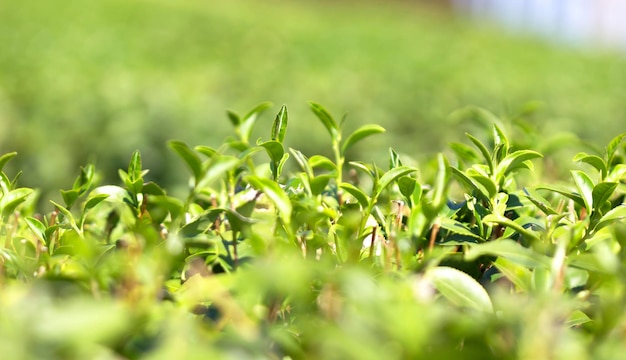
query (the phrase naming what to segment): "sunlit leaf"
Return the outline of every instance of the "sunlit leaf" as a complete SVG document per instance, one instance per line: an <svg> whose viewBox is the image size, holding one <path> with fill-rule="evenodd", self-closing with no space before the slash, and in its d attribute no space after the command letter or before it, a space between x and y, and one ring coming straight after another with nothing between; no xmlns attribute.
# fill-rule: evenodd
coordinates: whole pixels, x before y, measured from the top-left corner
<svg viewBox="0 0 626 360"><path fill-rule="evenodd" d="M385 132L385 130L382 126L372 124L368 125L364 125L359 128L349 135L347 139L343 143L341 150L341 154L345 154L345 152L355 144L365 138L376 134Z"/></svg>
<svg viewBox="0 0 626 360"><path fill-rule="evenodd" d="M489 312L493 312L493 306L490 298L483 286L474 279L462 271L450 267L440 266L431 268L426 272L425 277L431 281L440 294L455 305L480 311Z"/></svg>

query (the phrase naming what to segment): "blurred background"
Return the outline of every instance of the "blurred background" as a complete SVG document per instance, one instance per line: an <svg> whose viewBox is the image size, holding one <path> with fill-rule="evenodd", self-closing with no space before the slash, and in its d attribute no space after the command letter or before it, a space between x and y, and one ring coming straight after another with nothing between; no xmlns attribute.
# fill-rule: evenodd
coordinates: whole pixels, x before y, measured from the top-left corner
<svg viewBox="0 0 626 360"><path fill-rule="evenodd" d="M389 131L357 146L350 157L385 165L388 146L419 160L445 149L449 142L463 140L467 125L449 114L468 105L482 106L507 120L523 116L546 137L566 130L600 146L625 128L626 60L625 6L618 1L469 1L371 1L185 0L92 0L16 1L0 0L0 152L18 151L8 171L24 170L20 184L44 189L43 197L59 196L50 189L69 188L81 166L93 161L107 181L117 181L117 167L125 168L134 149L141 149L145 167L151 170L148 177L169 187L184 186L188 172L165 145L168 139L180 139L192 145L218 146L232 130L224 111L229 108L243 114L263 100L276 105L259 120L254 137L269 137L271 123L280 105L286 104L289 111L288 144L310 155L316 152L331 154L325 130L309 111L305 101L312 100L325 105L338 119L347 112L347 131L365 123L379 123ZM538 113L528 116L528 110L536 108L539 101L542 105Z"/></svg>

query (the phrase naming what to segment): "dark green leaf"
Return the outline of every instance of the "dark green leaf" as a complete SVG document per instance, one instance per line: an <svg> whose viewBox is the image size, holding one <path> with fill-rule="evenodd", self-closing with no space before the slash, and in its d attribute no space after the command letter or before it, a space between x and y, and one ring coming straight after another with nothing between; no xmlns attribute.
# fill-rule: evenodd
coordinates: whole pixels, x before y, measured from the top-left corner
<svg viewBox="0 0 626 360"><path fill-rule="evenodd" d="M420 186L415 179L409 176L404 176L398 179L398 187L400 191L400 192L405 198L410 199L414 192L416 187Z"/></svg>
<svg viewBox="0 0 626 360"><path fill-rule="evenodd" d="M500 215L489 214L483 217L482 222L488 224L495 223L507 227L511 228L521 234L525 237L535 240L539 240L539 236L533 232L526 229L522 226L516 222L510 219Z"/></svg>
<svg viewBox="0 0 626 360"><path fill-rule="evenodd" d="M67 208L71 208L80 195L79 191L74 189L70 190L60 190L60 192Z"/></svg>
<svg viewBox="0 0 626 360"><path fill-rule="evenodd" d="M324 191L330 180L333 176L331 175L318 175L310 180L310 185L311 191L314 196L316 196L320 194Z"/></svg>
<svg viewBox="0 0 626 360"><path fill-rule="evenodd" d="M100 203L109 197L109 195L107 194L96 194L98 195L93 195L88 198L84 206L83 211L84 212L86 212L93 208Z"/></svg>
<svg viewBox="0 0 626 360"><path fill-rule="evenodd" d="M231 110L227 110L227 115L229 119L234 127L238 127L240 125L241 121L240 116L235 112Z"/></svg>
<svg viewBox="0 0 626 360"><path fill-rule="evenodd" d="M359 128L352 133L344 142L341 149L341 154L345 154L348 149L361 140L372 135L385 132L384 128L378 125L374 125L370 124L371 125L364 125Z"/></svg>
<svg viewBox="0 0 626 360"><path fill-rule="evenodd" d="M601 209L605 202L607 202L613 194L617 187L618 183L603 182L596 185L593 189L592 195L594 211L597 211Z"/></svg>

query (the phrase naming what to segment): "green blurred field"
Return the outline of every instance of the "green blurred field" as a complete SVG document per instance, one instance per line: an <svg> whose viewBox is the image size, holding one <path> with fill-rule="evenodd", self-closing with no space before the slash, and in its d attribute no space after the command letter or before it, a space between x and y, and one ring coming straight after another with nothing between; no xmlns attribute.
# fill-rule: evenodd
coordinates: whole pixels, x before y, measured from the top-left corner
<svg viewBox="0 0 626 360"><path fill-rule="evenodd" d="M261 101L271 101L277 106L260 121L256 134L267 138L272 118L281 103L288 105L290 116L287 141L305 152L324 151L330 145L323 128L307 109L307 99L326 105L337 117L348 112L348 129L363 123L380 123L389 133L358 148L360 159L383 159L388 146L417 157L442 150L449 141L461 139L466 126L455 124L447 115L465 105L481 105L503 116L513 116L527 101L540 100L546 105L534 120L546 135L566 129L603 144L618 132L624 132L626 89L626 61L616 54L585 54L581 50L558 48L527 39L506 37L488 26L475 26L433 9L428 10L411 3L316 2L231 0L227 1L106 0L0 1L0 152L19 151L13 168L26 169L21 182L26 186L69 188L80 166L91 160L110 178L115 176L117 167L125 167L132 151L140 148L151 177L169 185L182 181L184 169L164 143L171 137L193 144L217 145L231 131L224 109L231 108L243 113Z"/></svg>

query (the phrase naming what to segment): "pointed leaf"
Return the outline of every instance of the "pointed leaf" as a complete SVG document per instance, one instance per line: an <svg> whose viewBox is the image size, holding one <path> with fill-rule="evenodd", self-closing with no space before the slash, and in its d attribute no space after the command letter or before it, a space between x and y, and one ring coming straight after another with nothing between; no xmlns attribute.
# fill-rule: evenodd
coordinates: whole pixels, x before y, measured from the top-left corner
<svg viewBox="0 0 626 360"><path fill-rule="evenodd" d="M109 197L109 195L107 194L98 194L94 195L90 195L85 204L82 212L86 212L93 208L103 201Z"/></svg>
<svg viewBox="0 0 626 360"><path fill-rule="evenodd" d="M488 166L491 174L494 172L494 165L490 155L489 151L485 145L479 140L475 137L468 133L466 133L466 135L474 144L479 150L483 157L483 158Z"/></svg>
<svg viewBox="0 0 626 360"><path fill-rule="evenodd" d="M364 125L360 127L356 130L350 135L348 137L343 144L341 150L341 154L345 154L347 150L355 144L363 139L372 135L385 132L384 128L378 125L369 124L371 125Z"/></svg>
<svg viewBox="0 0 626 360"><path fill-rule="evenodd" d="M266 110L274 105L269 102L263 102L250 111L242 118L240 123L239 130L242 141L246 143L249 141L252 129L259 115Z"/></svg>
<svg viewBox="0 0 626 360"><path fill-rule="evenodd" d="M617 150L619 145L626 136L626 133L622 133L617 136L611 140L607 146L606 150L607 156L607 166L611 166L614 155Z"/></svg>
<svg viewBox="0 0 626 360"><path fill-rule="evenodd" d="M339 131L339 127L336 122L327 110L321 105L317 103L313 102L309 102L309 106L316 116L323 124L330 134L332 139L335 139L337 136Z"/></svg>
<svg viewBox="0 0 626 360"><path fill-rule="evenodd" d="M287 126L288 122L288 116L287 109L284 104L280 109L277 115L273 124L272 131L271 139L277 141L282 144L284 140Z"/></svg>
<svg viewBox="0 0 626 360"><path fill-rule="evenodd" d="M298 150L291 148L290 147L290 151L294 156L294 157L300 166L302 170L306 172L307 176L310 178L314 176L313 170L311 166L309 165L309 161L307 157L301 152Z"/></svg>
<svg viewBox="0 0 626 360"><path fill-rule="evenodd" d="M471 178L484 187L487 192L489 198L491 198L495 196L498 190L497 191L497 186L493 181L491 178L481 175L470 175Z"/></svg>
<svg viewBox="0 0 626 360"><path fill-rule="evenodd" d="M227 110L227 115L229 119L234 127L238 127L240 125L241 121L240 116L235 112L231 110Z"/></svg>
<svg viewBox="0 0 626 360"><path fill-rule="evenodd" d="M26 217L25 220L28 226L37 236L37 237L47 245L46 228L46 226L39 220L33 217Z"/></svg>
<svg viewBox="0 0 626 360"><path fill-rule="evenodd" d="M463 185L470 195L480 197L480 200L489 201L490 197L489 191L486 190L483 186L478 184L478 182L473 179L469 177L462 171L454 167L450 167L451 174Z"/></svg>
<svg viewBox="0 0 626 360"><path fill-rule="evenodd" d="M507 156L498 164L496 172L496 178L499 182L502 181L502 177L508 176L508 174L522 166L525 161L530 160L536 158L540 158L544 156L536 151L528 150L519 150L512 153Z"/></svg>
<svg viewBox="0 0 626 360"><path fill-rule="evenodd" d="M127 172L131 180L134 181L142 177L142 162L140 153L137 149L132 155L129 163L128 170Z"/></svg>
<svg viewBox="0 0 626 360"><path fill-rule="evenodd" d="M292 205L288 196L282 188L275 182L269 179L255 176L248 176L244 179L256 189L264 193L274 204L282 221L286 224L290 224L292 209Z"/></svg>
<svg viewBox="0 0 626 360"><path fill-rule="evenodd" d="M204 146L200 145L199 146L195 146L194 149L195 150L204 155L208 157L208 158L212 158L217 152L216 150L208 146Z"/></svg>
<svg viewBox="0 0 626 360"><path fill-rule="evenodd" d="M518 243L510 239L499 239L501 240L485 242L480 244L468 243L469 248L464 257L469 261L475 260L481 256L487 255L503 257L517 264L532 268L537 267L551 267L551 259L545 255L537 253L531 249L524 247Z"/></svg>
<svg viewBox="0 0 626 360"><path fill-rule="evenodd" d="M593 227L593 231L597 231L606 226L616 221L620 221L626 218L626 205L619 205L612 209L602 216L595 226Z"/></svg>
<svg viewBox="0 0 626 360"><path fill-rule="evenodd" d="M409 176L404 176L398 179L398 187L400 191L400 192L405 198L410 199L414 192L417 186L420 186L415 179Z"/></svg>
<svg viewBox="0 0 626 360"><path fill-rule="evenodd" d="M389 168L391 169L403 165L397 152L392 148L389 149L390 157L390 161Z"/></svg>
<svg viewBox="0 0 626 360"><path fill-rule="evenodd" d="M222 177L229 171L233 169L238 166L241 162L241 160L235 157L228 155L224 155L217 157L213 158L209 163L206 172L196 187L200 189L211 185L215 181Z"/></svg>
<svg viewBox="0 0 626 360"><path fill-rule="evenodd" d="M15 209L28 198L28 196L32 194L34 190L27 188L17 188L19 189L12 190L3 196L0 200L0 208L2 211L2 216L5 218L9 216L14 213Z"/></svg>
<svg viewBox="0 0 626 360"><path fill-rule="evenodd" d="M527 198L536 206L547 215L556 215L559 213L551 207L549 202L543 197L534 191L529 189L524 188L524 191Z"/></svg>
<svg viewBox="0 0 626 360"><path fill-rule="evenodd" d="M333 177L332 175L318 175L310 180L310 185L311 191L314 196L320 195L325 189L329 182Z"/></svg>
<svg viewBox="0 0 626 360"><path fill-rule="evenodd" d="M611 196L612 196L618 185L618 183L608 182L604 182L596 185L593 189L592 195L593 201L594 211L597 211L601 209L605 202L607 202Z"/></svg>
<svg viewBox="0 0 626 360"><path fill-rule="evenodd" d="M197 183L201 178L203 173L202 168L202 162L198 156L186 143L179 141L170 141L169 146L181 157L192 172Z"/></svg>
<svg viewBox="0 0 626 360"><path fill-rule="evenodd" d="M339 187L352 195L364 209L368 207L369 206L370 198L360 189L349 183L342 183Z"/></svg>
<svg viewBox="0 0 626 360"><path fill-rule="evenodd" d="M494 223L511 228L526 237L535 240L539 240L539 236L533 232L524 228L523 226L512 220L503 216L491 214L489 214L482 218L482 222L487 224Z"/></svg>
<svg viewBox="0 0 626 360"><path fill-rule="evenodd" d="M383 175L378 181L374 197L375 197L379 194L393 182L399 178L410 174L415 172L417 170L414 168L405 166L401 166L390 170Z"/></svg>
<svg viewBox="0 0 626 360"><path fill-rule="evenodd" d="M479 241L484 241L486 240L473 232L464 224L460 222L453 219L443 216L439 218L439 223L442 228L459 235L467 236L475 239Z"/></svg>
<svg viewBox="0 0 626 360"><path fill-rule="evenodd" d="M594 186L593 182L586 173L574 169L571 173L577 188L584 202L587 212L591 214L593 207L593 190Z"/></svg>
<svg viewBox="0 0 626 360"><path fill-rule="evenodd" d="M466 163L470 163L474 162L479 159L479 155L470 147L462 143L453 142L448 145L454 152L459 160L465 161Z"/></svg>
<svg viewBox="0 0 626 360"><path fill-rule="evenodd" d="M590 155L583 152L579 152L573 159L573 161L578 162L582 162L590 165L601 173L602 178L606 177L608 170L607 164L606 164L605 160L600 157L596 155Z"/></svg>
<svg viewBox="0 0 626 360"><path fill-rule="evenodd" d="M493 312L493 306L490 298L483 286L470 276L463 272L454 268L442 266L438 266L430 269L425 273L425 277L430 280L442 296L457 306L469 308L480 311L489 312Z"/></svg>
<svg viewBox="0 0 626 360"><path fill-rule="evenodd" d="M17 155L17 152L9 152L11 153L2 154L4 155L0 156L0 171L2 171L7 162Z"/></svg>
<svg viewBox="0 0 626 360"><path fill-rule="evenodd" d="M272 162L278 163L283 156L284 152L283 146L280 142L273 140L262 142L258 139L257 144L265 149Z"/></svg>
<svg viewBox="0 0 626 360"><path fill-rule="evenodd" d="M320 155L313 155L308 161L309 166L312 168L322 168L330 171L334 171L336 170L336 166L331 160L324 156Z"/></svg>
<svg viewBox="0 0 626 360"><path fill-rule="evenodd" d="M582 196L567 189L562 187L554 186L543 185L536 188L538 190L546 190L558 193L572 200L578 205L582 207L585 207L585 203L582 197Z"/></svg>

